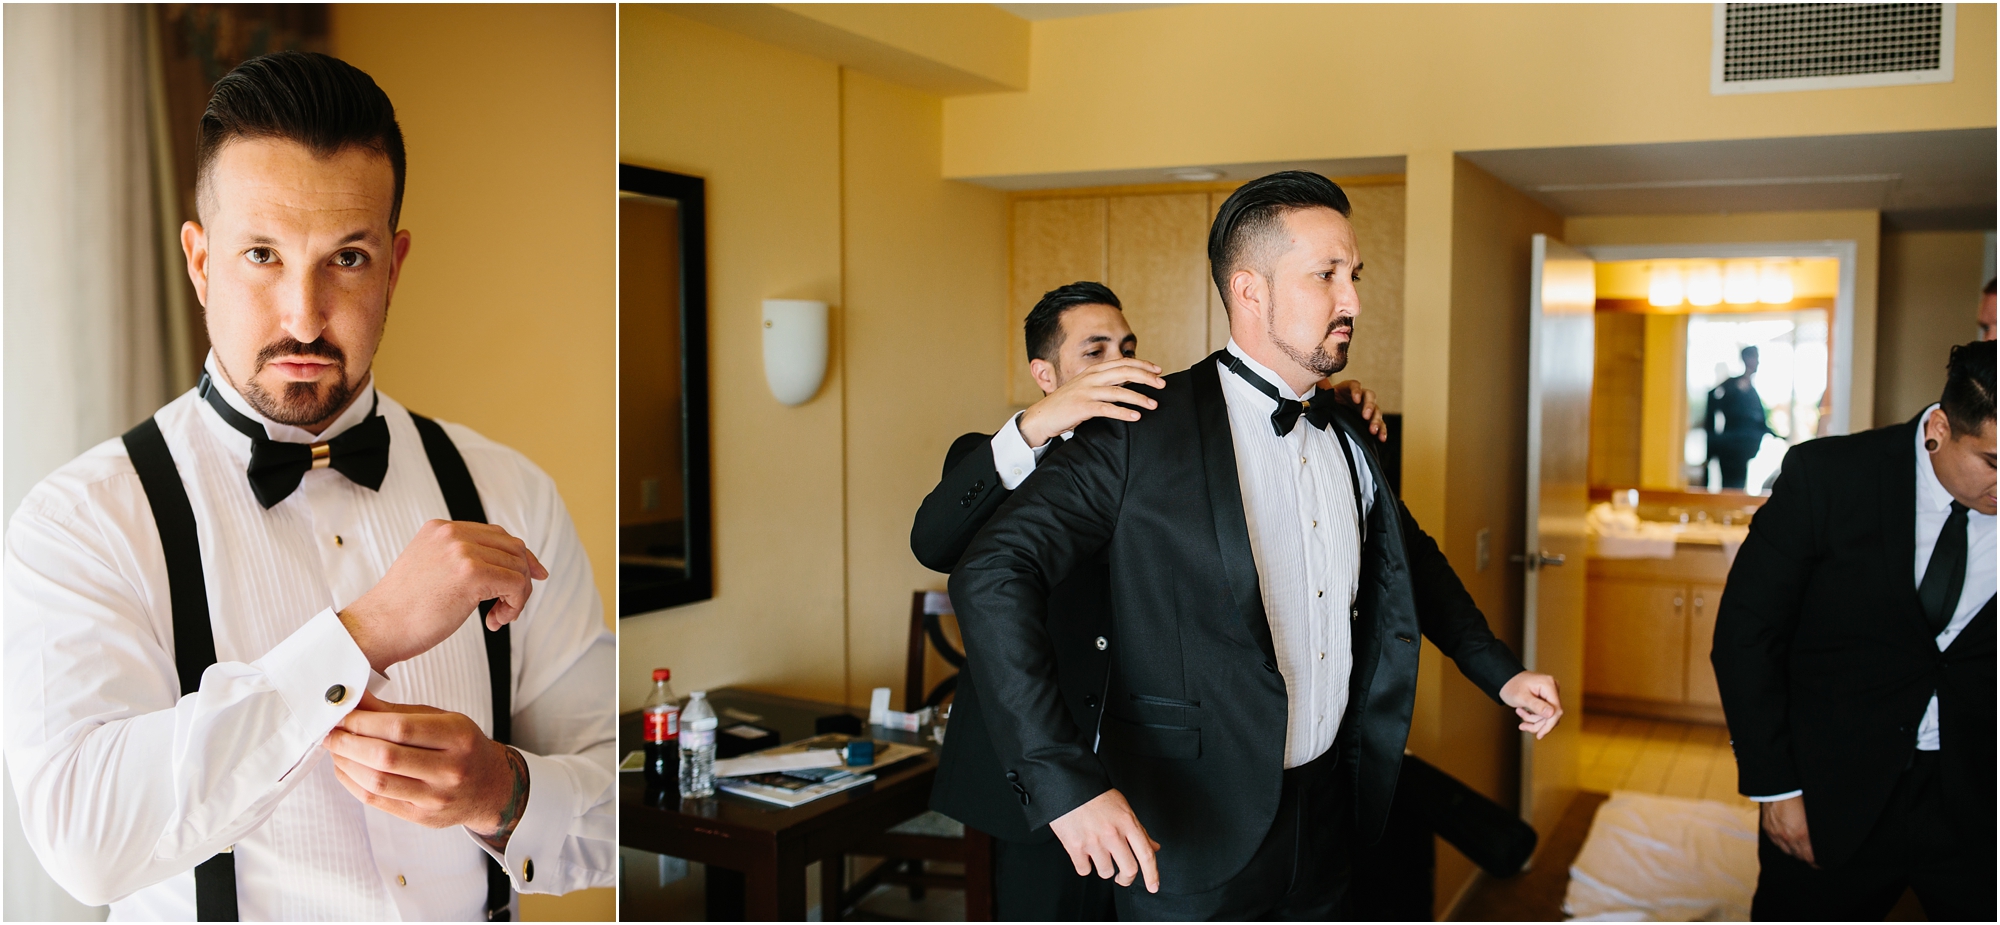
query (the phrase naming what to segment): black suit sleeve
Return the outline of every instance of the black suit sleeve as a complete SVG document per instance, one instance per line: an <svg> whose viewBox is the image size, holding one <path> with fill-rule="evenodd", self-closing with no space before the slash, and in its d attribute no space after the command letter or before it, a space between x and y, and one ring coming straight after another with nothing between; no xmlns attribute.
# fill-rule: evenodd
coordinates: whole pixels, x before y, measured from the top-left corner
<svg viewBox="0 0 2000 925"><path fill-rule="evenodd" d="M1790 646L1800 618L1801 605L1818 558L1813 459L1810 442L1790 451L1766 503L1758 510L1730 572L1717 615L1711 658L1737 761L1740 793L1767 797L1800 789L1788 726Z"/></svg>
<svg viewBox="0 0 2000 925"><path fill-rule="evenodd" d="M998 477L989 435L970 433L957 438L948 452L941 480L925 499L916 514L911 535L911 548L919 562L931 570L950 573L984 523L1010 494Z"/></svg>
<svg viewBox="0 0 2000 925"><path fill-rule="evenodd" d="M1058 685L1054 649L1047 624L1050 591L1108 544L1124 494L1128 444L1126 423L1097 419L1080 426L1061 454L1053 454L1004 503L969 547L949 582L968 657L993 744L1010 781L1024 797L1028 827L1037 829L1111 788L1090 743L1065 706Z"/></svg>
<svg viewBox="0 0 2000 925"><path fill-rule="evenodd" d="M1524 668L1514 653L1492 633L1487 621L1438 546L1418 525L1406 506L1398 503L1420 630L1445 655L1451 658L1465 676L1497 702L1501 688Z"/></svg>

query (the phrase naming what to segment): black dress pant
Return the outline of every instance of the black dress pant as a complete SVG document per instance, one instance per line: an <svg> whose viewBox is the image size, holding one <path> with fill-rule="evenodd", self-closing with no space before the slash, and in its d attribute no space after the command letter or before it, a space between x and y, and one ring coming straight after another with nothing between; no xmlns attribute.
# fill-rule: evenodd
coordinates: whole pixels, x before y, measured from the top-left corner
<svg viewBox="0 0 2000 925"><path fill-rule="evenodd" d="M1745 455L1717 451L1714 456L1718 463L1720 487L1726 489L1745 489L1747 480L1747 465L1754 454Z"/></svg>
<svg viewBox="0 0 2000 925"><path fill-rule="evenodd" d="M1760 874L1750 916L1756 921L1880 921L1889 913L1907 888L1914 890L1931 921L1995 921L1996 906L1995 847L1991 839L1968 840L1955 829L1952 809L1943 799L1938 752L1917 751L1900 778L1885 810L1855 856L1836 868L1816 869L1785 853L1760 831L1759 846Z"/></svg>
<svg viewBox="0 0 2000 925"><path fill-rule="evenodd" d="M1116 916L1112 894L1114 882L1094 875L1079 876L1060 841L1052 838L1038 843L1025 843L994 839L997 917L1000 921L1116 921Z"/></svg>
<svg viewBox="0 0 2000 925"><path fill-rule="evenodd" d="M1224 885L1202 893L1169 893L1172 884L1163 884L1161 893L1148 893L1141 878L1128 887L1115 887L1119 920L1221 920L1328 921L1346 919L1351 872L1352 796L1337 763L1338 746L1305 765L1284 771L1280 803L1264 839L1244 869Z"/></svg>

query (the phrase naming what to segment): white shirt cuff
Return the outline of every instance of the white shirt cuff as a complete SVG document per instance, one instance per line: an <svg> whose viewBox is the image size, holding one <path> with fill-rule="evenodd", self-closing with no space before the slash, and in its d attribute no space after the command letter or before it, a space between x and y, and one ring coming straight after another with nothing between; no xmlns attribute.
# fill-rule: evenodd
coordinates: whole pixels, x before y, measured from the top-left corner
<svg viewBox="0 0 2000 925"><path fill-rule="evenodd" d="M1015 490L1034 470L1039 460L1054 443L1054 439L1040 447L1029 447L1019 428L1019 419L1024 412L1017 412L992 438L991 445L995 466L1003 487L1010 491Z"/></svg>
<svg viewBox="0 0 2000 925"><path fill-rule="evenodd" d="M1747 799L1757 803L1775 802L1794 798L1802 796L1803 790L1800 789L1781 794L1768 796L1748 796Z"/></svg>
<svg viewBox="0 0 2000 925"><path fill-rule="evenodd" d="M309 734L321 738L359 704L363 690L380 691L389 680L371 669L367 658L332 608L323 611L252 663L282 697L288 709Z"/></svg>
<svg viewBox="0 0 2000 925"><path fill-rule="evenodd" d="M564 763L516 749L527 765L530 783L528 804L508 842L504 856L483 839L466 829L467 836L506 870L514 890L519 893L566 893L577 872L559 869L564 862L563 850L573 823L586 809L578 782Z"/></svg>

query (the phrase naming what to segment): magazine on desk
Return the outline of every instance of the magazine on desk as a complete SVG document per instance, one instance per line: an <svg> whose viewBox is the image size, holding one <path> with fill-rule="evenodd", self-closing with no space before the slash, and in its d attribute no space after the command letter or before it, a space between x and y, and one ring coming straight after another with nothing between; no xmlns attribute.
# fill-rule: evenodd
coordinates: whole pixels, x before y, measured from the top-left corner
<svg viewBox="0 0 2000 925"><path fill-rule="evenodd" d="M722 791L787 807L795 807L876 780L873 772L923 754L926 748L874 739L876 761L866 766L802 768L718 779L717 788ZM737 760L756 758L780 759L788 755L844 748L852 737L836 733L828 733L743 756Z"/></svg>

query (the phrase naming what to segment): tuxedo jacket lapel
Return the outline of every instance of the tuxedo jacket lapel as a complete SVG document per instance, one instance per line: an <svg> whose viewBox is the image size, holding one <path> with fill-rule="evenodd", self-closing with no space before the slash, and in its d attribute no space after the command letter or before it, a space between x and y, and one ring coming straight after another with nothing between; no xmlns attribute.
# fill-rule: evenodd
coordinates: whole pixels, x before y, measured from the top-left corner
<svg viewBox="0 0 2000 925"><path fill-rule="evenodd" d="M1887 478L1886 490L1880 494L1884 529L1885 561L1892 563L1913 563L1916 545L1917 466L1914 447L1915 435L1913 429L1922 427L1921 414L1918 419L1904 426L1905 438L1891 443L1883 471ZM1903 574L1908 578L1900 583L1905 604L1899 618L1911 621L1925 638L1936 636L1936 631L1930 628L1917 592L1917 579L1914 571Z"/></svg>
<svg viewBox="0 0 2000 925"><path fill-rule="evenodd" d="M1223 355L1220 351L1196 364L1191 372L1205 481L1225 578L1235 612L1270 663L1275 665L1275 651L1267 617L1263 608L1253 553L1250 545L1226 403L1216 365Z"/></svg>

